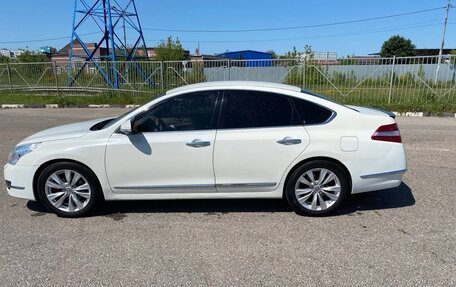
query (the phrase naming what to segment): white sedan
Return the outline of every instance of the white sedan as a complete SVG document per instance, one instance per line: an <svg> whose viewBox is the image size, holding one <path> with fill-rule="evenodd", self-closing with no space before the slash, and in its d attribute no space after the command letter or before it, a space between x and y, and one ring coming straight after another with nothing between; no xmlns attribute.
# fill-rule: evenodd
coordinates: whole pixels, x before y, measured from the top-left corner
<svg viewBox="0 0 456 287"><path fill-rule="evenodd" d="M393 115L382 111L361 107L345 106L296 87L279 84L256 82L210 82L176 88L140 107L114 119L102 119L52 128L32 135L13 148L4 170L8 193L12 196L40 202L59 216L76 217L85 215L105 200L216 199L241 198L285 198L298 214L321 215L334 211L351 194L398 187L406 170L406 158L399 130Z"/></svg>

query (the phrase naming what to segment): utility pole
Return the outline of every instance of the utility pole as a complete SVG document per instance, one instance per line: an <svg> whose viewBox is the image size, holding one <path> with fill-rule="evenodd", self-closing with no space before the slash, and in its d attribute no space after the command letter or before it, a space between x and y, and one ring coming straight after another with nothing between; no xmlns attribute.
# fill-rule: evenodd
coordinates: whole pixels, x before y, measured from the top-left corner
<svg viewBox="0 0 456 287"><path fill-rule="evenodd" d="M442 35L441 44L439 52L438 61L436 71L435 79L434 84L437 84L438 79L439 75L440 66L441 64L443 51L445 38L447 22L448 18L449 10L452 6L451 4L451 0L448 0L445 11L445 15L443 25L443 31Z"/></svg>

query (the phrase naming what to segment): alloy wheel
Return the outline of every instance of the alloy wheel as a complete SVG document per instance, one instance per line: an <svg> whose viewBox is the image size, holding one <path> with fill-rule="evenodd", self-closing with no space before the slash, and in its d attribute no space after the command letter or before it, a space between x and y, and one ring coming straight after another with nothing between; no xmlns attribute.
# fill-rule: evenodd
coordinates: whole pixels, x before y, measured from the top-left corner
<svg viewBox="0 0 456 287"><path fill-rule="evenodd" d="M73 170L66 169L56 171L49 176L45 184L45 194L48 201L56 208L62 211L69 213L77 212L85 208L92 198L92 191L89 183L86 178L79 173Z"/></svg>
<svg viewBox="0 0 456 287"><path fill-rule="evenodd" d="M331 207L338 199L341 193L341 185L339 179L334 172L324 168L315 168L307 171L298 178L295 187L295 194L298 201L304 208L314 211L322 211Z"/></svg>

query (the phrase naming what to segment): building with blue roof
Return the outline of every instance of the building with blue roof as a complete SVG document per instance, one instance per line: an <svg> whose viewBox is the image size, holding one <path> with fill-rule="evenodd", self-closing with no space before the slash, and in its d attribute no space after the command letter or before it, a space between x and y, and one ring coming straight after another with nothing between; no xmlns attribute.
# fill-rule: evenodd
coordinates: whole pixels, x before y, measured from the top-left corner
<svg viewBox="0 0 456 287"><path fill-rule="evenodd" d="M239 51L227 52L221 54L217 54L216 57L234 60L246 60L248 61L236 62L231 63L236 66L255 67L267 67L272 66L272 58L273 60L272 54L264 52L257 51L251 50L243 50Z"/></svg>

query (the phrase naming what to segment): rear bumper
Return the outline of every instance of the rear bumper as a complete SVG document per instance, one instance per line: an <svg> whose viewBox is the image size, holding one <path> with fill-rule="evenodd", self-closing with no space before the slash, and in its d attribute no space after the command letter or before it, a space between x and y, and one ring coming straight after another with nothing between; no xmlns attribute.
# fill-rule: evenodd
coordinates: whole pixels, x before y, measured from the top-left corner
<svg viewBox="0 0 456 287"><path fill-rule="evenodd" d="M352 174L352 194L378 190L394 188L399 186L401 184L403 175L407 172L407 164L405 151L402 144L390 144L386 151L378 151L372 156L356 165L358 168L354 174Z"/></svg>
<svg viewBox="0 0 456 287"><path fill-rule="evenodd" d="M4 177L6 181L7 191L9 195L14 197L36 201L33 191L33 176L37 168L38 167L32 166L21 166L6 164L4 167Z"/></svg>
<svg viewBox="0 0 456 287"><path fill-rule="evenodd" d="M403 176L407 170L404 169L400 170L392 171L374 174L361 175L362 184L359 185L357 189L351 193L359 193L372 191L393 188L397 187L401 184Z"/></svg>

